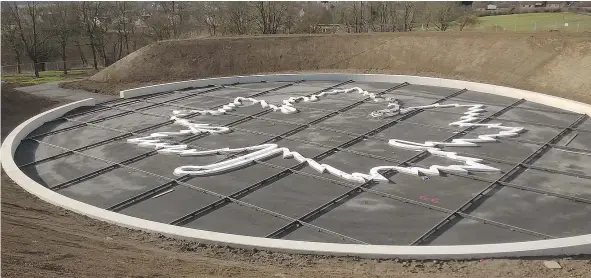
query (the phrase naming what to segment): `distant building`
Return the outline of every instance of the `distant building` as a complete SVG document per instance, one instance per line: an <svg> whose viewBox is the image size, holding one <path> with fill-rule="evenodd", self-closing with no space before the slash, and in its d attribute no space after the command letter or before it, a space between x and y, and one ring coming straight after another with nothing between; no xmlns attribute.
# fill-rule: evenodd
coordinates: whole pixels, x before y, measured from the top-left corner
<svg viewBox="0 0 591 278"><path fill-rule="evenodd" d="M580 1L573 3L571 6L588 11L591 11L591 1Z"/></svg>
<svg viewBox="0 0 591 278"><path fill-rule="evenodd" d="M486 6L486 10L497 10L497 6L493 4L489 4Z"/></svg>
<svg viewBox="0 0 591 278"><path fill-rule="evenodd" d="M318 24L314 26L315 31L318 33L337 33L343 30L343 29L341 24Z"/></svg>
<svg viewBox="0 0 591 278"><path fill-rule="evenodd" d="M545 7L546 1L521 1L520 4L520 8L524 8L528 9L535 8L540 8Z"/></svg>
<svg viewBox="0 0 591 278"><path fill-rule="evenodd" d="M563 8L566 4L566 2L564 1L547 1L546 4L546 8Z"/></svg>
<svg viewBox="0 0 591 278"><path fill-rule="evenodd" d="M517 3L518 2L514 2L504 1L505 2L501 2L497 3L497 11L503 12L508 11L512 11L510 10L516 9Z"/></svg>
<svg viewBox="0 0 591 278"><path fill-rule="evenodd" d="M553 9L562 8L566 5L566 1L521 1L520 4L520 8L533 9Z"/></svg>
<svg viewBox="0 0 591 278"><path fill-rule="evenodd" d="M483 1L473 1L472 4L472 10L475 11L485 11L487 9L487 5L491 2Z"/></svg>

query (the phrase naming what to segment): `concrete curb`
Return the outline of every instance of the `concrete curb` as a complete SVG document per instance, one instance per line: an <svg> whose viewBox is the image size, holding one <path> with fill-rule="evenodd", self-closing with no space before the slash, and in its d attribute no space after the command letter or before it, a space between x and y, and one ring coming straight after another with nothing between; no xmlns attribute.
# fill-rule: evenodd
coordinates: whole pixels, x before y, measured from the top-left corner
<svg viewBox="0 0 591 278"><path fill-rule="evenodd" d="M2 158L2 165L8 176L27 191L50 203L95 219L130 228L163 234L171 237L188 239L208 243L213 243L242 248L252 248L293 253L354 256L373 258L455 259L533 256L574 255L591 253L591 234L573 237L545 240L497 244L442 246L399 246L323 243L272 239L229 234L186 228L137 218L109 211L66 197L47 188L31 179L20 170L13 159L14 154L21 141L32 131L46 122L54 119L78 107L95 105L94 99L86 99L55 108L31 118L14 129L7 137L0 151ZM210 82L203 80L198 80L151 86L121 92L121 97L129 97L192 86L200 86ZM275 81L290 76L295 80L304 78L310 80L308 75L274 75ZM240 77L240 81L251 80L260 80L262 76ZM591 109L589 105L573 102L583 109L588 113ZM329 75L333 78L350 78L354 75ZM386 75L371 75L371 82L377 76L385 82ZM217 82L228 82L229 78L216 78ZM572 102L563 98L563 105ZM389 82L404 82L399 80L388 79ZM327 80L317 78L314 80ZM407 79L403 81L413 82Z"/></svg>

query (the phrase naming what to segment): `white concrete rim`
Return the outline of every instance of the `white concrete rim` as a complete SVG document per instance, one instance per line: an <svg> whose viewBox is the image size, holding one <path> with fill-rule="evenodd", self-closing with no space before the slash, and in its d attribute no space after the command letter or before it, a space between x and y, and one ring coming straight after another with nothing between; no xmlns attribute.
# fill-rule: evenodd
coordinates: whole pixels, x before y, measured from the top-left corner
<svg viewBox="0 0 591 278"><path fill-rule="evenodd" d="M293 253L356 256L372 258L462 259L479 258L562 255L573 255L591 253L591 234L555 239L508 243L471 245L435 246L401 246L324 243L263 238L214 232L181 227L142 219L113 212L78 201L55 192L31 179L19 169L13 158L15 152L21 141L31 132L46 122L57 118L78 107L95 105L94 99L87 99L61 106L35 116L16 127L6 138L0 151L2 165L8 176L28 192L52 204L92 218L125 227L163 234L171 237L188 239L208 243L213 243L242 248L252 248ZM310 80L345 80L349 79L380 82L408 82L412 84L450 87L447 83L462 87L461 84L470 85L462 88L483 92L489 91L475 90L476 86L491 86L498 88L499 86L452 80L436 80L432 78L411 76L406 80L402 80L402 76L374 75L325 74L301 75L279 75L218 78L171 83L121 91L121 97L130 97L183 88L190 86L198 86L238 79L243 82L273 81L269 79L287 81L303 79ZM523 97L534 102L545 101L554 99L559 105L550 105L556 107L571 111L590 114L591 106L586 104L565 99L504 87L499 87L503 89L492 89L493 93L501 95L511 94L511 90L516 90L514 97ZM575 106L577 110L569 109L569 104ZM424 84L428 81L441 84ZM428 80L422 84L417 81ZM392 76L390 80L384 79Z"/></svg>

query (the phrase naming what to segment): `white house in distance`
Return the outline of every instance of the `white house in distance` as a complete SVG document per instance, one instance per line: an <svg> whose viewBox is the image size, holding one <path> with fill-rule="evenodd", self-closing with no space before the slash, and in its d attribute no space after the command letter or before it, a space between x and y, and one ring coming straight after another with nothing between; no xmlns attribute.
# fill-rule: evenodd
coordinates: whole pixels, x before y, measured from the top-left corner
<svg viewBox="0 0 591 278"><path fill-rule="evenodd" d="M546 9L556 9L565 7L567 5L567 1L474 1L472 4L472 9L475 11L507 11L521 9L528 9L526 10L539 9L541 10Z"/></svg>

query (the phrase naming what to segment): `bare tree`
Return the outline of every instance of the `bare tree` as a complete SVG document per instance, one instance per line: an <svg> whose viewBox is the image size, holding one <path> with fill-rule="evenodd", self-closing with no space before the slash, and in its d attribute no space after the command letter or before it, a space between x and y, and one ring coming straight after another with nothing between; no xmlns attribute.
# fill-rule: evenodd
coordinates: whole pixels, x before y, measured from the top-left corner
<svg viewBox="0 0 591 278"><path fill-rule="evenodd" d="M72 2L56 2L50 6L49 23L52 35L57 45L56 49L62 59L62 69L65 75L67 72L67 63L66 65L68 51L67 49L76 33L79 29L78 21L75 15L75 8Z"/></svg>
<svg viewBox="0 0 591 278"><path fill-rule="evenodd" d="M82 44L80 42L80 36L78 36L75 40L75 42L76 48L80 57L80 59L83 65L85 66L89 63L88 62L86 58L86 57L82 48Z"/></svg>
<svg viewBox="0 0 591 278"><path fill-rule="evenodd" d="M256 9L256 13L255 20L262 34L276 34L280 26L281 22L286 10L285 4L281 2L267 1L259 1L254 4Z"/></svg>
<svg viewBox="0 0 591 278"><path fill-rule="evenodd" d="M135 2L130 2L123 1L119 2L115 2L113 14L114 14L113 22L113 26L117 33L117 40L118 48L117 52L116 59L117 60L124 56L123 53L123 49L125 49L125 55L130 54L130 37L134 32L134 21L138 19L137 9L135 9Z"/></svg>
<svg viewBox="0 0 591 278"><path fill-rule="evenodd" d="M46 30L47 24L43 24L43 12L38 2L26 2L26 4L23 8L19 7L20 3L13 3L7 3L6 7L12 20L15 24L17 34L20 38L25 51L34 64L35 77L39 77L39 71L45 69L45 65L44 62L48 59L49 53L49 42L51 38L50 32Z"/></svg>
<svg viewBox="0 0 591 278"><path fill-rule="evenodd" d="M163 1L161 2L155 2L151 7L152 13L148 20L145 22L148 27L150 35L155 39L159 40L172 39L178 39L187 29L187 2L167 1Z"/></svg>
<svg viewBox="0 0 591 278"><path fill-rule="evenodd" d="M228 27L229 31L233 34L243 35L248 33L251 19L250 4L247 2L236 1L238 2L229 2L226 8L226 12L228 20Z"/></svg>
<svg viewBox="0 0 591 278"><path fill-rule="evenodd" d="M428 6L429 12L431 16L431 21L439 31L446 31L454 20L456 19L458 15L457 10L458 4L454 2L431 2Z"/></svg>
<svg viewBox="0 0 591 278"><path fill-rule="evenodd" d="M416 3L414 2L404 2L403 7L404 5L404 15L402 19L403 20L402 25L402 31L407 32L408 32L412 31L415 21L416 7Z"/></svg>
<svg viewBox="0 0 591 278"><path fill-rule="evenodd" d="M203 21L207 27L208 31L211 36L216 36L221 20L220 15L220 2L205 2L203 9Z"/></svg>
<svg viewBox="0 0 591 278"><path fill-rule="evenodd" d="M22 41L18 33L18 29L15 22L13 17L8 14L4 14L3 10L1 18L1 32L2 36L1 39L2 44L9 48L13 52L16 63L16 68L18 73L22 72L21 68L23 49Z"/></svg>
<svg viewBox="0 0 591 278"><path fill-rule="evenodd" d="M475 25L479 22L479 19L477 15L468 7L463 7L459 13L459 15L456 21L458 22L459 30L463 31L464 28L468 26Z"/></svg>
<svg viewBox="0 0 591 278"><path fill-rule="evenodd" d="M99 27L99 20L98 18L101 7L101 2L86 2L84 1L79 3L78 9L79 15L79 19L84 29L84 32L88 39L91 51L93 58L93 64L94 68L98 70L97 49L97 35Z"/></svg>
<svg viewBox="0 0 591 278"><path fill-rule="evenodd" d="M351 15L353 19L354 31L355 33L359 33L362 32L363 18L362 2L357 3L353 1L353 5L351 11Z"/></svg>

